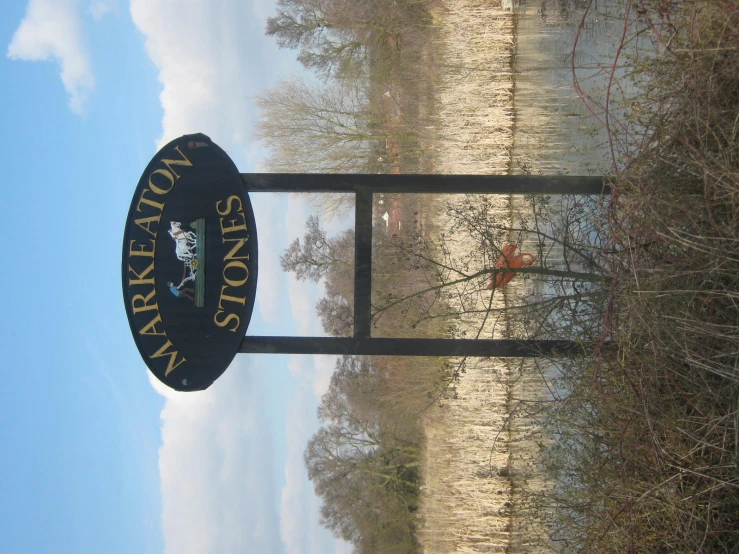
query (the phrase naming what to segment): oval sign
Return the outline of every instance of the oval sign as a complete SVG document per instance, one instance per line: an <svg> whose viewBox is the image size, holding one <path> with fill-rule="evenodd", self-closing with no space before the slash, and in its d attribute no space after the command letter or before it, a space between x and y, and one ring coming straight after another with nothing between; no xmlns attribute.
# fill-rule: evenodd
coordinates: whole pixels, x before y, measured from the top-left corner
<svg viewBox="0 0 739 554"><path fill-rule="evenodd" d="M137 346L147 366L158 379L176 391L205 390L224 372L236 354L247 329L254 305L257 280L257 236L254 215L244 184L235 165L226 153L203 134L182 136L163 147L150 162L138 183L128 215L124 236L122 269L123 293L129 324Z"/></svg>

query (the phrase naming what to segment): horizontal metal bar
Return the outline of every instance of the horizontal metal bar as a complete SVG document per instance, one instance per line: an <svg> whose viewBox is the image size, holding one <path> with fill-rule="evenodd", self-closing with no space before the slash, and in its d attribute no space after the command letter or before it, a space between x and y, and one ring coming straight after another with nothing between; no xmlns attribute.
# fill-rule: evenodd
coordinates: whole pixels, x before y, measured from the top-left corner
<svg viewBox="0 0 739 554"><path fill-rule="evenodd" d="M259 173L242 173L241 176L249 192L353 192L364 190L374 193L459 193L522 194L534 193L547 194L609 194L610 190L601 176L567 176L559 175L551 176L529 175L458 175L378 174L313 174Z"/></svg>
<svg viewBox="0 0 739 554"><path fill-rule="evenodd" d="M460 356L483 357L533 357L545 355L574 355L583 353L587 345L576 341L558 340L514 340L480 339L436 339L388 338L320 337L245 336L238 352L245 353L299 354L367 355L418 356Z"/></svg>

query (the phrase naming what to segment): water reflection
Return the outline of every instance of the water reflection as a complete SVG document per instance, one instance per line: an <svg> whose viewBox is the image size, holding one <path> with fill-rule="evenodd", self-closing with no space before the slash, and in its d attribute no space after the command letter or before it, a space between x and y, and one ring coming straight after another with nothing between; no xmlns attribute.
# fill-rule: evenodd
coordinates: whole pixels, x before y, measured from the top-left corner
<svg viewBox="0 0 739 554"><path fill-rule="evenodd" d="M604 107L607 96L613 110L609 117L613 133L624 132L617 122L623 119L622 105L636 91L625 64L620 63L613 69L615 55L621 41L626 3L615 0L586 1L578 0L538 0L520 2L515 10L514 94L515 122L511 169L512 173L532 173L606 174L614 172ZM645 39L636 39L627 44L620 54L622 61L632 56L649 55L653 46ZM574 86L573 67L580 91Z"/></svg>

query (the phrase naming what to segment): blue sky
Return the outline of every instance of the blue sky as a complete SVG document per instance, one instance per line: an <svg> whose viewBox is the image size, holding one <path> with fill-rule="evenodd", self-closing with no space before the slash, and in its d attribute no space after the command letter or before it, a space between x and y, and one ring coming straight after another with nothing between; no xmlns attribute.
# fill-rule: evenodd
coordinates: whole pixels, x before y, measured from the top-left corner
<svg viewBox="0 0 739 554"><path fill-rule="evenodd" d="M348 552L348 548L318 526L318 504L301 462L305 443L316 427L315 407L328 382L334 362L330 357L241 356L209 390L181 395L165 390L148 375L131 338L122 304L120 269L122 232L132 193L144 167L159 146L184 133L205 132L228 152L242 171L256 171L265 152L251 139L256 112L252 97L299 70L292 53L279 51L263 33L264 21L275 9L270 0L5 0L0 29L7 53L0 62L2 131L0 157L5 174L0 223L4 237L2 347L4 361L0 437L0 550L3 554L68 553L305 553ZM320 334L313 311L319 288L296 282L279 270L278 255L301 232L309 210L298 198L275 195L253 196L260 236L260 269L257 304L250 334Z"/></svg>

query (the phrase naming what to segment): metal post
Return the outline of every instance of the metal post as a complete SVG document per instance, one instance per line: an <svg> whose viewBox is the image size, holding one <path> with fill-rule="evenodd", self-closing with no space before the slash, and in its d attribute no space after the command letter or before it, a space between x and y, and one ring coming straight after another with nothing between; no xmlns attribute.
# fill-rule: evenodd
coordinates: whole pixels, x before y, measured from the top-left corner
<svg viewBox="0 0 739 554"><path fill-rule="evenodd" d="M558 340L523 340L485 339L445 339L317 337L246 336L242 342L239 352L244 353L326 354L343 355L387 355L410 356L462 356L485 357L526 357L556 354L571 355L584 352L583 344L576 341Z"/></svg>
<svg viewBox="0 0 739 554"><path fill-rule="evenodd" d="M354 337L370 339L371 334L371 287L372 265L372 193L366 190L361 190L356 193L355 212L355 262L354 285Z"/></svg>
<svg viewBox="0 0 739 554"><path fill-rule="evenodd" d="M608 194L610 189L601 176L477 175L427 175L405 174L294 174L272 173L242 173L241 175L248 192L356 192L364 190L373 193L427 193L431 194L448 193L464 194L468 193L493 194Z"/></svg>

